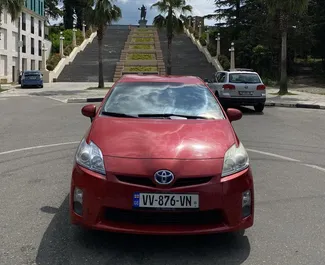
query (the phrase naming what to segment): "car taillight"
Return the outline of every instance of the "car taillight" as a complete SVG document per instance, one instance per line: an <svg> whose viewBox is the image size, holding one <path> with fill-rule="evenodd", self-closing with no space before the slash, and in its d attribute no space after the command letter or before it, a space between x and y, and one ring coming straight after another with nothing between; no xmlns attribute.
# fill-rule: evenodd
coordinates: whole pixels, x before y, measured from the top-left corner
<svg viewBox="0 0 325 265"><path fill-rule="evenodd" d="M266 86L264 85L258 85L257 88L257 90L265 90L266 88Z"/></svg>
<svg viewBox="0 0 325 265"><path fill-rule="evenodd" d="M225 89L230 89L228 90L235 89L235 85L227 84L223 85L224 90Z"/></svg>

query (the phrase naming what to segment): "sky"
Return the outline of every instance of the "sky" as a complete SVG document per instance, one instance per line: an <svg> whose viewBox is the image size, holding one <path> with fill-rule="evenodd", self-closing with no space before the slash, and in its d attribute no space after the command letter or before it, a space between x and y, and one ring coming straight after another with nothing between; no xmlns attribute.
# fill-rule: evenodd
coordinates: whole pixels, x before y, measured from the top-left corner
<svg viewBox="0 0 325 265"><path fill-rule="evenodd" d="M138 10L142 5L142 4L146 6L147 10L147 15L146 19L148 20L148 25L152 24L153 19L158 13L156 9L152 9L150 8L153 3L157 2L157 0L114 0L113 2L122 9L122 19L119 20L118 24L128 25L129 24L138 24L138 20L140 19L140 10ZM214 0L187 0L187 4L192 4L193 10L191 15L196 16L202 16L213 13L215 9ZM212 20L205 20L205 25L214 25L216 21ZM55 21L51 21L51 25L52 23Z"/></svg>

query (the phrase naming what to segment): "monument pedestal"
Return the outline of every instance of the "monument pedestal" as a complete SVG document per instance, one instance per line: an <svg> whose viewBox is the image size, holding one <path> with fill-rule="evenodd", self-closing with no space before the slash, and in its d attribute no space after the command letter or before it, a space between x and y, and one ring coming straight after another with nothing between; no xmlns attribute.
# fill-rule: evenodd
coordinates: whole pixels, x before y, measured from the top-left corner
<svg viewBox="0 0 325 265"><path fill-rule="evenodd" d="M145 20L142 19L138 21L140 29L141 28L146 28L147 26L147 22L149 21Z"/></svg>

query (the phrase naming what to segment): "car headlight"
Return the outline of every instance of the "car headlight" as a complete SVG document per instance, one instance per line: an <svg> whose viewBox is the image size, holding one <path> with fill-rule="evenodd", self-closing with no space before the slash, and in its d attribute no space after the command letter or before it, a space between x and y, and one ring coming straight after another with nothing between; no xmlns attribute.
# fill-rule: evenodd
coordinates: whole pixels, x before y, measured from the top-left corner
<svg viewBox="0 0 325 265"><path fill-rule="evenodd" d="M241 171L245 169L249 166L249 158L247 152L241 142L237 148L236 144L235 144L229 148L225 154L223 166L222 177L228 176L236 173Z"/></svg>
<svg viewBox="0 0 325 265"><path fill-rule="evenodd" d="M103 157L101 150L92 142L91 141L88 145L84 138L80 144L77 150L76 155L76 163L92 171L105 175L105 169Z"/></svg>

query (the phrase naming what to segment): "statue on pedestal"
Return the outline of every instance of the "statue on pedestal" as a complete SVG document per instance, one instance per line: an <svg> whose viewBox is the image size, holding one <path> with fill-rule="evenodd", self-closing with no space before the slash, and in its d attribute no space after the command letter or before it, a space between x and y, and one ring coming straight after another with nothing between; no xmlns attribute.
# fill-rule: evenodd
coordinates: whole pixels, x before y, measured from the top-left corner
<svg viewBox="0 0 325 265"><path fill-rule="evenodd" d="M141 10L140 20L146 20L146 12L147 10L145 6L143 4L141 8L138 8L138 10Z"/></svg>

